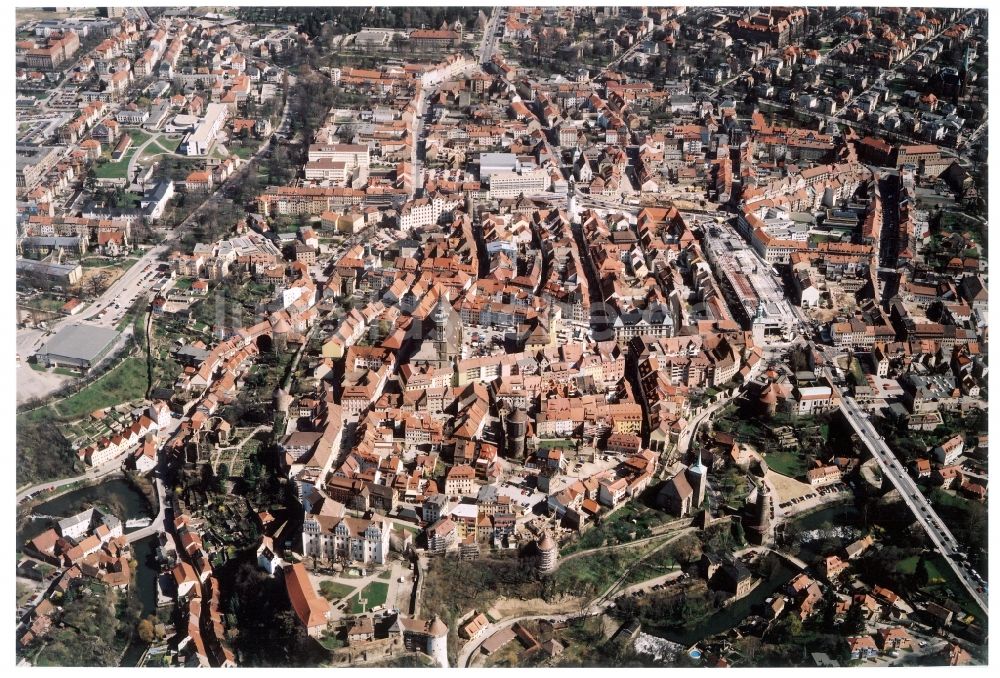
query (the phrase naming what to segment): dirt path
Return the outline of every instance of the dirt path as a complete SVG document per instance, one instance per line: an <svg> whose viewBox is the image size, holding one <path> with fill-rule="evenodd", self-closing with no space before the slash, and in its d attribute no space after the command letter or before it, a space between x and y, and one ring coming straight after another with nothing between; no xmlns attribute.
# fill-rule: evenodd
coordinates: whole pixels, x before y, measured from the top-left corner
<svg viewBox="0 0 1000 678"><path fill-rule="evenodd" d="M501 598L491 607L490 612L494 618L505 618L536 614L565 614L579 611L587 601L579 597L573 597L556 602L548 602L540 598L535 598L526 600Z"/></svg>

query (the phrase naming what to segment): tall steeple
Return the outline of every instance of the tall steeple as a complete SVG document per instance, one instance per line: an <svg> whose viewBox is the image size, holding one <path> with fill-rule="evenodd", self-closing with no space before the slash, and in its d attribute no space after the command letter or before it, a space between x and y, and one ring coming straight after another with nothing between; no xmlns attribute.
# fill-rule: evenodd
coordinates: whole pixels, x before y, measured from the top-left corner
<svg viewBox="0 0 1000 678"><path fill-rule="evenodd" d="M701 447L699 446L696 462L687 469L688 473L688 479L693 491L692 504L692 508L700 507L703 503L706 491L708 468L702 464L702 460Z"/></svg>
<svg viewBox="0 0 1000 678"><path fill-rule="evenodd" d="M695 462L690 468L691 471L697 473L705 473L705 467L703 466L702 459L701 447L699 445L697 457Z"/></svg>

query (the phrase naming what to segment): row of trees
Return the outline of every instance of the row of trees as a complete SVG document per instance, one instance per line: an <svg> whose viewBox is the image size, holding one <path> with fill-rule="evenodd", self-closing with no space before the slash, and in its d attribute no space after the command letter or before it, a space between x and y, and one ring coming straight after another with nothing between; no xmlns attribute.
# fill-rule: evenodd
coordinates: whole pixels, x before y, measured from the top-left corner
<svg viewBox="0 0 1000 678"><path fill-rule="evenodd" d="M291 7L245 7L239 10L238 17L247 22L293 24L312 38L333 36L357 32L363 27L403 29L424 26L430 28L437 28L444 23L451 24L459 20L466 30L472 30L482 9L476 7L446 6L398 7L318 7L295 6Z"/></svg>

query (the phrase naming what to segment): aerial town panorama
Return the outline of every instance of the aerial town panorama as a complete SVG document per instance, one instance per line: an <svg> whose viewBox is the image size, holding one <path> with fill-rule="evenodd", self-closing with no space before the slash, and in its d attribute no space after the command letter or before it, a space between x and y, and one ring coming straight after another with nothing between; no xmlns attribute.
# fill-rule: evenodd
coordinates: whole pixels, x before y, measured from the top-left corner
<svg viewBox="0 0 1000 678"><path fill-rule="evenodd" d="M834 667L986 665L988 651L987 10L946 7L307 7L121 7L16 9L16 662L22 666L221 667Z"/></svg>

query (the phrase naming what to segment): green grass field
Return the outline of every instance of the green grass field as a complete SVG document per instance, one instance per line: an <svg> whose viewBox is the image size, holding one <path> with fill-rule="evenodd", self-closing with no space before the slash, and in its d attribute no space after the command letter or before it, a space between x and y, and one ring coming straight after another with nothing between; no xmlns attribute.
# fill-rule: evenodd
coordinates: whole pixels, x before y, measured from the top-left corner
<svg viewBox="0 0 1000 678"><path fill-rule="evenodd" d="M348 595L353 591L355 587L331 581L322 581L319 586L320 593L326 598L331 601L341 599Z"/></svg>
<svg viewBox="0 0 1000 678"><path fill-rule="evenodd" d="M144 165L148 165L159 156L165 154L175 154L181 142L180 138L176 140L166 138L165 136L161 136L148 145L144 150L140 160Z"/></svg>
<svg viewBox="0 0 1000 678"><path fill-rule="evenodd" d="M380 582L372 582L366 586L357 594L351 598L350 609L350 614L360 614L370 610L375 607L385 604L388 592L388 584ZM364 605L360 602L364 600Z"/></svg>
<svg viewBox="0 0 1000 678"><path fill-rule="evenodd" d="M947 565L936 558L928 558L925 562L930 584L937 584L949 580L946 571L949 569ZM898 562L896 568L897 572L907 575L912 575L915 571L920 557L915 555Z"/></svg>
<svg viewBox="0 0 1000 678"><path fill-rule="evenodd" d="M954 508L958 508L964 511L968 511L969 507L972 503L971 501L955 494L941 489L934 489L930 494L928 498L935 506Z"/></svg>
<svg viewBox="0 0 1000 678"><path fill-rule="evenodd" d="M242 147L237 141L227 146L230 153L239 157L244 160L246 160L254 155L260 144L252 143Z"/></svg>
<svg viewBox="0 0 1000 678"><path fill-rule="evenodd" d="M129 163L139 149L152 136L147 133L135 130L130 130L129 133L133 140L130 148L120 160L116 161L112 161L102 164L94 165L95 176L99 179L114 179L123 178L127 179L126 175ZM110 160L111 154L113 147L109 145L106 156Z"/></svg>
<svg viewBox="0 0 1000 678"><path fill-rule="evenodd" d="M794 478L799 478L805 473L806 469L805 461L801 454L796 452L778 451L770 451L766 453L765 459L769 469L786 476Z"/></svg>
<svg viewBox="0 0 1000 678"><path fill-rule="evenodd" d="M544 449L560 448L565 449L574 448L576 444L575 441L560 439L544 439L538 441L539 448Z"/></svg>
<svg viewBox="0 0 1000 678"><path fill-rule="evenodd" d="M137 150L133 146L119 161L109 162L102 164L97 164L94 171L97 179L121 179L126 178L129 162Z"/></svg>
<svg viewBox="0 0 1000 678"><path fill-rule="evenodd" d="M117 405L123 402L140 399L145 396L147 384L145 363L137 357L130 357L125 359L95 382L89 385L76 394L52 406L59 415L68 419L75 419L83 417L96 410Z"/></svg>

